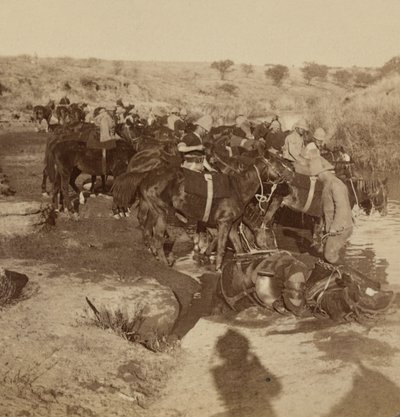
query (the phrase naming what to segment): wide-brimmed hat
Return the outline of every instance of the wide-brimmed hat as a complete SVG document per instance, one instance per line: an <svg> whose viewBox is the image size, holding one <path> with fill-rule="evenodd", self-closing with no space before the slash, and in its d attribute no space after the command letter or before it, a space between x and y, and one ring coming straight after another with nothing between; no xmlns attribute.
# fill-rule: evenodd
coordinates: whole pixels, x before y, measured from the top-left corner
<svg viewBox="0 0 400 417"><path fill-rule="evenodd" d="M325 142L326 140L326 132L321 128L317 128L314 133L313 136L313 138L319 141Z"/></svg>
<svg viewBox="0 0 400 417"><path fill-rule="evenodd" d="M200 117L194 124L201 127L207 131L207 133L211 129L213 121L212 117L210 115L207 115Z"/></svg>
<svg viewBox="0 0 400 417"><path fill-rule="evenodd" d="M300 119L293 125L293 129L296 128L300 128L304 130L309 131L309 128L307 123L305 119Z"/></svg>
<svg viewBox="0 0 400 417"><path fill-rule="evenodd" d="M326 159L321 156L319 150L314 143L309 143L302 151L298 160L294 162L294 167L296 172L300 174L311 176L316 176L321 172L334 169L334 166L329 163Z"/></svg>

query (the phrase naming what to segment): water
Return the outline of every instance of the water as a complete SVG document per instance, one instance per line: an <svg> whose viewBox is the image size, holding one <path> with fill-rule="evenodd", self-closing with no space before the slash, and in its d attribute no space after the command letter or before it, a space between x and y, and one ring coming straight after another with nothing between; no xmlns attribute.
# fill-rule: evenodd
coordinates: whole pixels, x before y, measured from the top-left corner
<svg viewBox="0 0 400 417"><path fill-rule="evenodd" d="M394 289L400 290L400 200L389 200L388 211L388 215L382 218L377 212L369 216L361 216L356 219L356 225L348 247L346 253L346 261L352 266L376 280L387 283Z"/></svg>

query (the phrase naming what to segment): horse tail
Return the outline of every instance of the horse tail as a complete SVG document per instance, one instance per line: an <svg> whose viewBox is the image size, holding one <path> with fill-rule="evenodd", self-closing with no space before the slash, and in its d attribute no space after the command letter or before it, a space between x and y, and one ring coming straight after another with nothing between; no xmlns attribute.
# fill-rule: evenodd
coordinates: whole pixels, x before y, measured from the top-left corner
<svg viewBox="0 0 400 417"><path fill-rule="evenodd" d="M56 174L55 159L53 150L51 148L52 142L50 138L49 138L47 143L46 145L44 163L44 168L50 181L54 184L56 178Z"/></svg>
<svg viewBox="0 0 400 417"><path fill-rule="evenodd" d="M138 187L143 178L143 175L139 175L135 173L128 172L120 175L115 178L111 191L113 196L113 205L120 208L128 208L134 204Z"/></svg>

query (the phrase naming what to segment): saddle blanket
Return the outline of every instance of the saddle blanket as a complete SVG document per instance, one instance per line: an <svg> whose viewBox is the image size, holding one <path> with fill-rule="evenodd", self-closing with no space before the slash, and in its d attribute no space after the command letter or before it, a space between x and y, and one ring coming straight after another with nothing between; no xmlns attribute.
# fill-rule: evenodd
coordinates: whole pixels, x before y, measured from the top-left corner
<svg viewBox="0 0 400 417"><path fill-rule="evenodd" d="M206 173L193 171L188 169L182 168L184 179L184 187L185 193L194 195L206 198L208 197L208 187L207 182L212 180L213 186L213 193L212 198L216 199L221 198L227 198L231 196L231 191L230 187L229 178L227 175L220 173Z"/></svg>
<svg viewBox="0 0 400 417"><path fill-rule="evenodd" d="M187 195L188 193L186 212L191 213L191 217L201 218L203 222L207 222L209 218L212 209L213 201L217 199L226 198L230 197L231 193L229 179L227 175L219 173L205 173L193 171L188 169L182 168L184 180L184 190Z"/></svg>
<svg viewBox="0 0 400 417"><path fill-rule="evenodd" d="M288 204L285 201L285 204L311 216L320 216L322 208L321 202L322 190L322 183L315 177L311 177L307 175L296 173L290 187L296 191L293 195Z"/></svg>
<svg viewBox="0 0 400 417"><path fill-rule="evenodd" d="M107 150L112 149L116 147L116 139L112 139L107 141L100 142L100 129L92 129L87 132L87 140L86 144L88 149L105 149Z"/></svg>

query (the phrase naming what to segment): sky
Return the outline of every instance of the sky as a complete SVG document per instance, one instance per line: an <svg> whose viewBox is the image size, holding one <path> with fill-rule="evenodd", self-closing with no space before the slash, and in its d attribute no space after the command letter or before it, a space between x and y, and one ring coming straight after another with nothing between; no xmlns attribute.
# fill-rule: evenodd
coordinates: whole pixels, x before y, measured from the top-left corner
<svg viewBox="0 0 400 417"><path fill-rule="evenodd" d="M304 62L312 61L331 66L381 66L392 57L400 54L400 0L129 0L0 0L0 55L36 54L40 57L65 56L80 58L96 57L105 59L151 61L211 61L230 58L237 63L300 65Z"/></svg>

